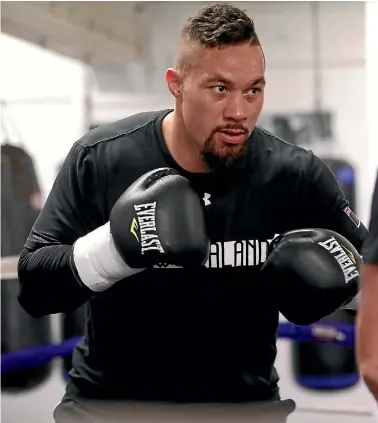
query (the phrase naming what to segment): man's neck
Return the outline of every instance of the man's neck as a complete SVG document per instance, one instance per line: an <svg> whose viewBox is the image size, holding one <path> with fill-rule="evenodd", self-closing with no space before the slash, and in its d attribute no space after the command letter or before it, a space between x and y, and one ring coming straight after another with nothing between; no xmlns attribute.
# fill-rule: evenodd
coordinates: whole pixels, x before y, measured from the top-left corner
<svg viewBox="0 0 378 423"><path fill-rule="evenodd" d="M174 111L164 118L162 125L163 135L169 152L180 167L189 172L196 173L206 173L210 170L203 160L201 151L197 144L191 140L186 130L184 123Z"/></svg>

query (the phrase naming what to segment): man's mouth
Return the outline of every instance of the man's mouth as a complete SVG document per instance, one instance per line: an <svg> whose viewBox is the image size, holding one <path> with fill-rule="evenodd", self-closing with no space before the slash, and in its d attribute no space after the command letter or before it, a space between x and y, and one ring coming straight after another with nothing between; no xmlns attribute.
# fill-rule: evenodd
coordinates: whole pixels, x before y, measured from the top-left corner
<svg viewBox="0 0 378 423"><path fill-rule="evenodd" d="M239 144L239 143L244 141L245 137L245 133L243 130L237 129L226 129L228 130L224 130L220 131L222 141L228 144Z"/></svg>
<svg viewBox="0 0 378 423"><path fill-rule="evenodd" d="M220 132L230 135L244 135L244 131L239 129L228 129L227 130L223 130Z"/></svg>

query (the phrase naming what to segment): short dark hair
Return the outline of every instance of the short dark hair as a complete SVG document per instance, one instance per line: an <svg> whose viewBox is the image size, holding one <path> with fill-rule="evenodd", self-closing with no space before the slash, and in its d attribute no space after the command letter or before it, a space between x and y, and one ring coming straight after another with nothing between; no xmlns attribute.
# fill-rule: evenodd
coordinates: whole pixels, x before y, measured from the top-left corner
<svg viewBox="0 0 378 423"><path fill-rule="evenodd" d="M253 20L248 16L246 12L230 4L214 4L200 10L197 16L190 18L182 30L181 39L194 41L206 47L214 47L223 45L249 41L252 43L260 44L256 33Z"/></svg>

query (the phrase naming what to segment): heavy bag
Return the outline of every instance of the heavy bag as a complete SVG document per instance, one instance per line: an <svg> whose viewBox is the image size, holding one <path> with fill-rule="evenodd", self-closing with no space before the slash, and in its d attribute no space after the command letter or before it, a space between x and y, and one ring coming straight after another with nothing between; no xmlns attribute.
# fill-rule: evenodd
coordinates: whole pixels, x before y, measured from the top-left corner
<svg viewBox="0 0 378 423"><path fill-rule="evenodd" d="M359 380L359 376L354 348L341 345L312 342L307 343L293 343L292 348L292 359L293 363L294 379L302 386L309 389L320 390L336 390L349 388L355 385ZM323 158L334 174L352 209L356 210L356 200L355 171L351 165L344 160L338 159ZM355 324L355 317L344 310L339 310L334 313L319 321L319 323L329 324L342 323Z"/></svg>
<svg viewBox="0 0 378 423"><path fill-rule="evenodd" d="M352 387L357 384L359 380L354 347L349 347L342 345L327 343L306 342L302 343L294 343L292 347L292 354L294 377L297 383L303 387L315 390L339 390ZM328 324L341 323L354 324L355 317L344 310L339 310L318 322L320 324Z"/></svg>
<svg viewBox="0 0 378 423"><path fill-rule="evenodd" d="M62 321L62 331L64 340L66 340L75 337L80 337L84 335L86 318L87 306L84 304L73 311L68 313L61 313ZM67 373L71 370L72 366L72 355L71 355L64 358L63 363L63 376L66 381L67 379Z"/></svg>
<svg viewBox="0 0 378 423"><path fill-rule="evenodd" d="M40 211L40 192L32 160L22 148L6 144L1 146L1 222L2 234L1 239L2 259L14 257L16 262L34 222ZM2 353L9 353L20 350L51 343L50 316L36 319L27 314L17 302L18 286L16 264L14 269L6 275L2 271L1 314L1 335ZM1 385L2 391L18 391L28 389L37 386L48 378L52 364L48 364L29 367L18 371L7 372L6 369L2 369Z"/></svg>
<svg viewBox="0 0 378 423"><path fill-rule="evenodd" d="M350 208L356 212L356 174L355 170L352 165L345 161L345 160L333 158L323 158L323 160L333 172L338 182L340 187L343 192L349 203Z"/></svg>

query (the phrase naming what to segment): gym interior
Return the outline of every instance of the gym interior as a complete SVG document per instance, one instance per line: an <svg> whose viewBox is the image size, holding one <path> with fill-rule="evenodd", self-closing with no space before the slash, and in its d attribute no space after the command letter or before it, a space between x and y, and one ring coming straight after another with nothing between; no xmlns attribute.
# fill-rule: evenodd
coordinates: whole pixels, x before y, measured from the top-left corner
<svg viewBox="0 0 378 423"><path fill-rule="evenodd" d="M65 157L75 141L97 126L145 111L172 108L173 100L165 81L165 69L174 66L180 30L186 20L211 2L125 1L116 2L100 1L4 1L1 5L1 148L2 154L1 211L2 223L1 308L2 356L1 413L3 423L53 423L52 411L64 393L73 346L83 333L85 305L72 312L33 319L17 303L17 260L26 239L51 189ZM368 223L371 199L378 163L378 131L376 125L376 114L378 107L378 26L378 3L359 1L250 1L231 3L247 11L254 20L266 60L266 85L264 106L258 124L289 142L314 151L330 166L353 209L364 224ZM288 423L369 423L378 420L377 406L359 374L356 362L354 340L354 319L340 311L319 322L318 327L296 332L281 315L276 366L279 372L282 397L295 399L297 410L288 419ZM340 342L326 330L340 324L346 329L347 339ZM214 421L238 421L231 417L218 417ZM195 420L182 417L181 422Z"/></svg>

